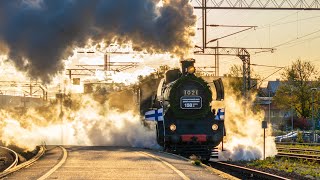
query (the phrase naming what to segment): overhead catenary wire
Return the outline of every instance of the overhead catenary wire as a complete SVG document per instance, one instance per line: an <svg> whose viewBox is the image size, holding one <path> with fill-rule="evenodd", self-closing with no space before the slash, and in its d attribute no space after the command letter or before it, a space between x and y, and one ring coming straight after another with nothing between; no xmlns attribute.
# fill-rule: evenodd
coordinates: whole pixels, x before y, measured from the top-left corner
<svg viewBox="0 0 320 180"><path fill-rule="evenodd" d="M256 32L256 30L260 30L265 28L269 28L273 27L272 24L276 22L278 22L289 17L298 14L296 13L303 11L301 10L297 11L295 11L295 12L280 18L267 24L267 25L260 26L254 29ZM241 41L249 36L249 33L246 35L241 39L238 41ZM303 20L307 20L312 18L304 18L306 19L301 19ZM293 21L296 22L298 22L298 20ZM233 39L237 38L238 37L234 37ZM320 17L320 16L316 16L316 17ZM281 22L280 24L282 24ZM300 19L299 20L300 22ZM271 44L270 45L271 47Z"/></svg>
<svg viewBox="0 0 320 180"><path fill-rule="evenodd" d="M294 41L296 41L305 37L308 37L309 36L317 33L320 32L320 28L319 30L317 30L313 32L307 34L296 38L294 39L292 39L283 43L281 43L275 46L272 47L275 48L283 46Z"/></svg>
<svg viewBox="0 0 320 180"><path fill-rule="evenodd" d="M300 20L298 16L301 11L302 13L302 10L299 10L280 18L276 20L271 22L268 26L268 28L281 25L283 24L287 24L291 23L304 21L307 20L314 19L320 17L320 16L315 16L301 19ZM289 42L287 41L283 43L285 44L280 46L276 45L275 47L278 47L282 49L282 47L289 45L295 44L298 43L302 43L307 40L302 39L306 37L313 35L311 34L305 34L307 35L300 36L293 40ZM281 23L277 23L278 22L283 20L294 15L297 15L297 19L294 21L289 21ZM231 60L227 60L223 59L223 61L221 58L221 61L226 62L231 62L235 59L238 57L236 57ZM297 36L299 35L299 31L297 29ZM257 54L255 53L250 56L252 57ZM217 27L216 25L208 25L210 26ZM255 29L262 29L265 27L259 28L259 27ZM276 23L278 24L271 25L269 25L274 23ZM260 45L261 46L262 46L261 42L259 40ZM271 39L269 35L269 42L270 40L271 42L270 38ZM273 46L271 45L273 44L269 43L270 46ZM248 34L245 38L250 34L248 32ZM297 27L298 28L299 28L298 24ZM258 38L256 39L260 40ZM237 38L239 37L234 37ZM214 40L216 40L215 38Z"/></svg>
<svg viewBox="0 0 320 180"><path fill-rule="evenodd" d="M276 66L262 65L256 64L252 64L250 65L257 66L267 67L274 68L278 68L277 70L272 73L261 80L260 81L260 82L255 85L254 85L250 88L253 88L259 84L260 84L267 79L273 75L277 73L283 69L288 67L291 65L281 66ZM318 59L310 61L311 62L320 61L320 59Z"/></svg>
<svg viewBox="0 0 320 180"><path fill-rule="evenodd" d="M277 70L268 76L264 78L261 80L259 81L261 82L254 84L253 87L252 85L250 89L253 88L259 84L260 84L267 79L278 72L284 68L286 67L284 67L277 69Z"/></svg>
<svg viewBox="0 0 320 180"><path fill-rule="evenodd" d="M264 29L266 28L279 26L288 24L295 23L299 21L300 23L300 21L304 21L317 18L320 18L320 16L313 16L311 17L310 17L302 19L290 21L285 22L281 23L273 24L274 25L268 24L270 25L260 26L255 29L257 30Z"/></svg>
<svg viewBox="0 0 320 180"><path fill-rule="evenodd" d="M320 32L320 30L319 30L312 32L290 40L272 47L273 48L277 48L278 50L278 47L284 46L288 44L294 43L296 41L312 35L317 33ZM286 18L295 14L300 11L298 11L289 15L279 19L279 20L273 21L276 22L278 21ZM320 18L320 16L314 16L316 17L311 17L303 19L302 20L306 20L314 18ZM241 41L249 36L249 32L247 35L240 40ZM291 22L296 22L301 21L301 19L293 21L289 21ZM264 28L257 27L256 29L255 27L255 30L259 30ZM262 26L265 28L269 28L273 26L271 26ZM271 22L269 25L272 24ZM315 37L318 38L320 37ZM235 38L237 38L236 36Z"/></svg>
<svg viewBox="0 0 320 180"><path fill-rule="evenodd" d="M255 66L266 67L279 68L283 68L285 67L275 66L266 65L256 64L251 64L249 65Z"/></svg>
<svg viewBox="0 0 320 180"><path fill-rule="evenodd" d="M304 43L307 42L311 42L309 41L315 40L320 38L320 36L314 36L316 37L312 37L307 39L300 39L296 41L293 41L284 45L280 47L277 47L277 50L282 49L290 48Z"/></svg>
<svg viewBox="0 0 320 180"><path fill-rule="evenodd" d="M255 27L250 27L248 28L247 28L243 30L232 33L218 38L208 41L207 44L212 43L210 42L215 42L215 41L229 37L240 33L243 32L244 32L253 28Z"/></svg>

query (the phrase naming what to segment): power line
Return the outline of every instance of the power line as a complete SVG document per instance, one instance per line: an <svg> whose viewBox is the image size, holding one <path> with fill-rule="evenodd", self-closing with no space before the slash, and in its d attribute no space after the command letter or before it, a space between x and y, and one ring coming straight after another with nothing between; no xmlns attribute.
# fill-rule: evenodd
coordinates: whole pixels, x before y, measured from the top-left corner
<svg viewBox="0 0 320 180"><path fill-rule="evenodd" d="M275 74L284 68L286 68L284 67L282 68L280 68L271 74L260 81L261 82L256 84L260 84L268 78ZM256 86L255 84L254 86L250 87L252 88Z"/></svg>
<svg viewBox="0 0 320 180"><path fill-rule="evenodd" d="M285 68L283 67L276 66L264 65L256 64L252 64L250 65L264 67L277 68Z"/></svg>
<svg viewBox="0 0 320 180"><path fill-rule="evenodd" d="M320 30L316 30L318 31L315 31L311 33L298 37L294 39L289 40L289 41L279 44L275 46L273 46L273 48L277 48L278 47L283 46L294 41L296 41L302 38L315 34L319 32L320 32Z"/></svg>
<svg viewBox="0 0 320 180"><path fill-rule="evenodd" d="M254 26L242 25L224 25L214 24L210 24L206 26L215 27L242 27L251 28L255 28L258 26Z"/></svg>
<svg viewBox="0 0 320 180"><path fill-rule="evenodd" d="M269 25L282 20L287 18L288 17L289 17L296 14L296 12L300 12L298 11L293 12L295 13L290 14L276 20L271 22L272 23L267 24Z"/></svg>
<svg viewBox="0 0 320 180"><path fill-rule="evenodd" d="M296 46L300 44L302 44L306 42L311 42L309 41L315 40L319 38L320 38L320 36L314 36L316 37L312 37L307 39L300 39L298 42L298 39L295 43L295 41L287 44L288 45L283 45L288 47L282 47L276 49L279 49L287 48L291 47Z"/></svg>
<svg viewBox="0 0 320 180"><path fill-rule="evenodd" d="M266 28L278 26L287 24L294 23L300 21L304 21L317 18L320 18L320 16L313 16L311 17L302 19L291 21L289 21L281 23L273 24L274 25L269 24L268 26L262 26L255 29L257 30L264 29Z"/></svg>
<svg viewBox="0 0 320 180"><path fill-rule="evenodd" d="M286 24L292 23L300 21L311 20L309 19L319 18L320 16L315 16L307 18L291 21L286 22L282 23L277 23L279 24L270 25L281 20L286 19L286 18L296 14L297 12L301 12L299 11L297 11L293 13L285 16L274 21L273 21L267 25L264 25L260 27L255 28L254 30L259 30L272 27L281 25ZM241 39L238 41L241 41L249 36L250 35L249 33L246 35ZM236 37L232 38L234 39L238 38ZM260 44L261 46L261 43Z"/></svg>
<svg viewBox="0 0 320 180"><path fill-rule="evenodd" d="M235 35L246 31L256 27L257 26L251 26L247 28L240 31L235 32L221 37L214 39L211 40L206 43L208 44L212 42L218 41L218 40L222 39ZM237 26L233 26L231 27L236 27ZM228 26L230 27L232 26Z"/></svg>

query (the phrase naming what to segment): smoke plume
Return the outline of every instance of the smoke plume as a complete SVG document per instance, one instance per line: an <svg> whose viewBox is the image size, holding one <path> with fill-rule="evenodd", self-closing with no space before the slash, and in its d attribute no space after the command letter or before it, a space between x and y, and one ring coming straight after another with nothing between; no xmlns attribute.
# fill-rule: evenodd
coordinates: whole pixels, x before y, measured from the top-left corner
<svg viewBox="0 0 320 180"><path fill-rule="evenodd" d="M73 54L72 50L76 47L83 47L87 44L89 40L94 44L102 42L109 44L113 42L121 43L126 42L131 42L136 50L145 50L151 53L162 52L169 52L178 55L183 55L185 51L192 47L191 43L190 36L194 36L194 28L196 20L192 7L187 0L171 0L163 1L163 6L158 6L159 0L46 0L5 0L0 2L0 44L3 43L9 49L8 58L12 60L18 69L28 72L31 77L38 78L48 82L57 71L63 69L63 60Z"/></svg>
<svg viewBox="0 0 320 180"><path fill-rule="evenodd" d="M219 154L219 158L222 160L230 160L234 161L243 160L248 160L263 159L263 135L262 122L261 122L264 118L263 112L253 111L253 107L252 107L255 96L256 95L252 94L251 100L239 99L234 93L231 89L228 82L224 82L226 93L225 99L223 103L216 103L217 107L225 107L226 116L225 122L226 134L224 146L224 151ZM273 156L277 154L276 145L274 139L271 135L272 135L272 129L271 124L266 130L266 157ZM244 113L246 110L246 116Z"/></svg>

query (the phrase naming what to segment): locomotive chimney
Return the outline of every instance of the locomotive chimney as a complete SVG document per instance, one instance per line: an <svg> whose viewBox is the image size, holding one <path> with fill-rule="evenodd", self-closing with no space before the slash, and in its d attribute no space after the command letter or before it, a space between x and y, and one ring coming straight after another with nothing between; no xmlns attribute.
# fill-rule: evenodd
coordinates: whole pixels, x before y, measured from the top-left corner
<svg viewBox="0 0 320 180"><path fill-rule="evenodd" d="M188 73L188 67L193 66L194 68L195 59L191 58L189 59L181 60L182 74L185 75Z"/></svg>

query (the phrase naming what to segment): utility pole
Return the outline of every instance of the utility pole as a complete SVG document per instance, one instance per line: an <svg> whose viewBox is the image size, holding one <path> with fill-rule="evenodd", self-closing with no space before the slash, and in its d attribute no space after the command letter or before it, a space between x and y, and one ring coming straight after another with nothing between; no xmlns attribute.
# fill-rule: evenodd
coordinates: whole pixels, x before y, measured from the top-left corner
<svg viewBox="0 0 320 180"><path fill-rule="evenodd" d="M291 101L291 110L292 112L291 119L292 133L294 128L293 115L294 111L293 108L293 104ZM292 87L291 90L291 98L292 100L293 91Z"/></svg>
<svg viewBox="0 0 320 180"><path fill-rule="evenodd" d="M272 103L270 95L271 90L268 89L269 97L269 110L268 117L269 125L271 122L271 101Z"/></svg>
<svg viewBox="0 0 320 180"><path fill-rule="evenodd" d="M203 6L202 11L202 36L203 42L202 40L203 53L204 51L204 50L207 46L207 0L202 0L202 8Z"/></svg>
<svg viewBox="0 0 320 180"><path fill-rule="evenodd" d="M313 130L313 142L316 142L315 125L316 126L314 118L314 94L316 93L317 89L318 88L311 88L312 94L312 116Z"/></svg>

